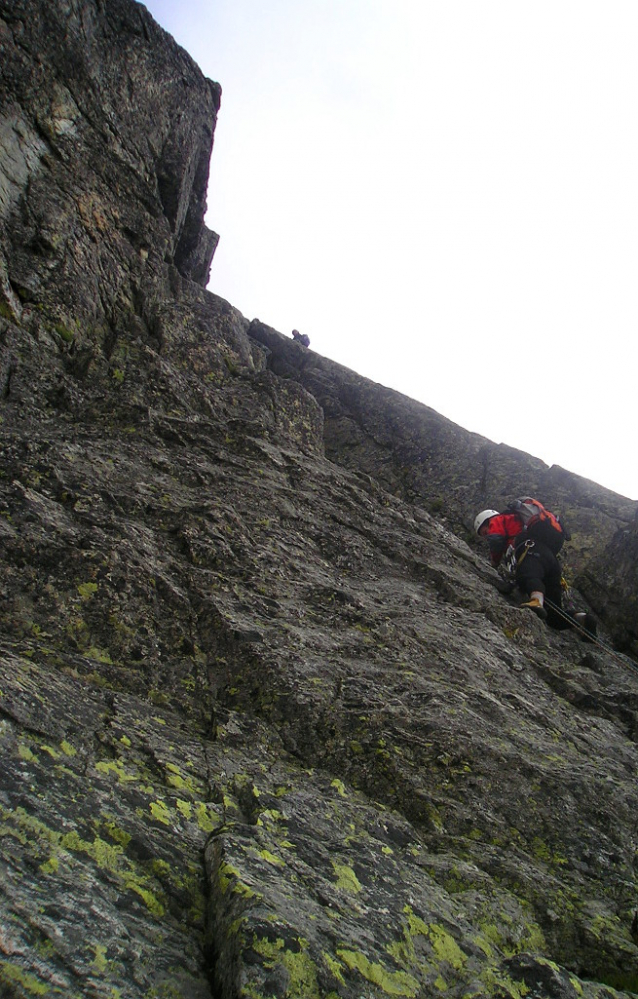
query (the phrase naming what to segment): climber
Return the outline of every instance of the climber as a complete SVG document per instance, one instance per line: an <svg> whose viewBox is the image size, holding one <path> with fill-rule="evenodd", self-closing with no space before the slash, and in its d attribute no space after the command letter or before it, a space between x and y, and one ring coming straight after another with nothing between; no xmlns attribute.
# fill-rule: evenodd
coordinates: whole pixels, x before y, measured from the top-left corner
<svg viewBox="0 0 638 999"><path fill-rule="evenodd" d="M530 609L554 628L563 629L576 624L592 634L596 634L596 623L591 614L562 609L563 588L561 567L557 557L565 539L565 531L559 520L536 500L518 500L502 513L492 509L482 510L475 519L474 528L478 535L486 539L489 546L491 564L496 568L505 557L510 570L514 573L517 587L529 598L520 605Z"/></svg>
<svg viewBox="0 0 638 999"><path fill-rule="evenodd" d="M295 340L305 347L309 347L310 343L310 340L307 334L300 334L298 330L294 329L292 332L292 336L294 340Z"/></svg>

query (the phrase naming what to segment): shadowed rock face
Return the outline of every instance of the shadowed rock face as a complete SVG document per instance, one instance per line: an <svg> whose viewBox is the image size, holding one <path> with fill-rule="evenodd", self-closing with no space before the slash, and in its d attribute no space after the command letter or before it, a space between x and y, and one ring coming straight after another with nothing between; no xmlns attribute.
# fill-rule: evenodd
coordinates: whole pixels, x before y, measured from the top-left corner
<svg viewBox="0 0 638 999"><path fill-rule="evenodd" d="M219 92L135 2L0 2L2 290L0 337L2 460L0 480L0 598L0 994L9 996L236 997L531 996L606 998L638 990L636 851L638 667L613 647L636 652L636 505L567 472L462 430L432 411L322 358L203 290L213 238L203 227L204 191ZM602 646L552 631L493 586L498 580L469 530L475 510L528 490L562 511L573 529L565 564L603 620Z"/></svg>
<svg viewBox="0 0 638 999"><path fill-rule="evenodd" d="M181 275L205 285L217 237L202 226L212 138L221 93L154 22L143 6L122 0L104 2L11 0L0 5L1 88L0 221L3 237L0 277L5 313L19 319L25 306L47 317L62 336L92 331L92 340L111 345L128 313L144 322L144 305L162 262L173 262Z"/></svg>

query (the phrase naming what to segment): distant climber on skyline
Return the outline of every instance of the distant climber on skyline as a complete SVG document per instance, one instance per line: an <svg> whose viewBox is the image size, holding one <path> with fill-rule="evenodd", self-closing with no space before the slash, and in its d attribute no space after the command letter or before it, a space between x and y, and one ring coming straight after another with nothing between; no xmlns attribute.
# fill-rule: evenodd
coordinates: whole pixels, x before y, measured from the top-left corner
<svg viewBox="0 0 638 999"><path fill-rule="evenodd" d="M592 634L596 634L596 623L591 614L563 609L562 571L557 556L568 537L560 520L538 501L527 497L516 501L503 512L487 509L480 512L474 520L475 532L488 542L491 564L496 568L505 559L519 589L528 599L520 605L530 609L554 628L563 629L577 624Z"/></svg>
<svg viewBox="0 0 638 999"><path fill-rule="evenodd" d="M307 334L300 334L298 330L292 329L292 338L305 347L309 347L310 343L310 340Z"/></svg>

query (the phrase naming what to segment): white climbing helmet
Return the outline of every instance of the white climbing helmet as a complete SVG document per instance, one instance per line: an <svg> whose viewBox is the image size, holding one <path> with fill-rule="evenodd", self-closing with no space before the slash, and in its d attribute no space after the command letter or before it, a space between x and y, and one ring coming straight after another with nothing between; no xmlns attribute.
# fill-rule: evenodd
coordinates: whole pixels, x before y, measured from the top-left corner
<svg viewBox="0 0 638 999"><path fill-rule="evenodd" d="M474 521L474 529L477 534L484 523L485 523L493 517L499 515L499 511L491 509L487 509L480 512L476 517Z"/></svg>

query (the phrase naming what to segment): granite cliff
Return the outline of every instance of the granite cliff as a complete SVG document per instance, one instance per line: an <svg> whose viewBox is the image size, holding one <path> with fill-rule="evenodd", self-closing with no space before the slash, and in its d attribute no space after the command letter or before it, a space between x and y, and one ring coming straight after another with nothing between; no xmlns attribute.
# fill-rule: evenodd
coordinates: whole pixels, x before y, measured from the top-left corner
<svg viewBox="0 0 638 999"><path fill-rule="evenodd" d="M0 0L0 543L3 551L0 584L0 995L10 997L58 996L109 999L266 999L411 997L601 999L638 992L638 746L637 505L587 480L461 429L432 410L326 360L205 290L217 237L203 226L209 160L221 93L134 0ZM601 644L585 644L575 633L554 633L503 592L470 530L475 510L529 490L565 514L574 536L563 558L580 605L598 613Z"/></svg>

